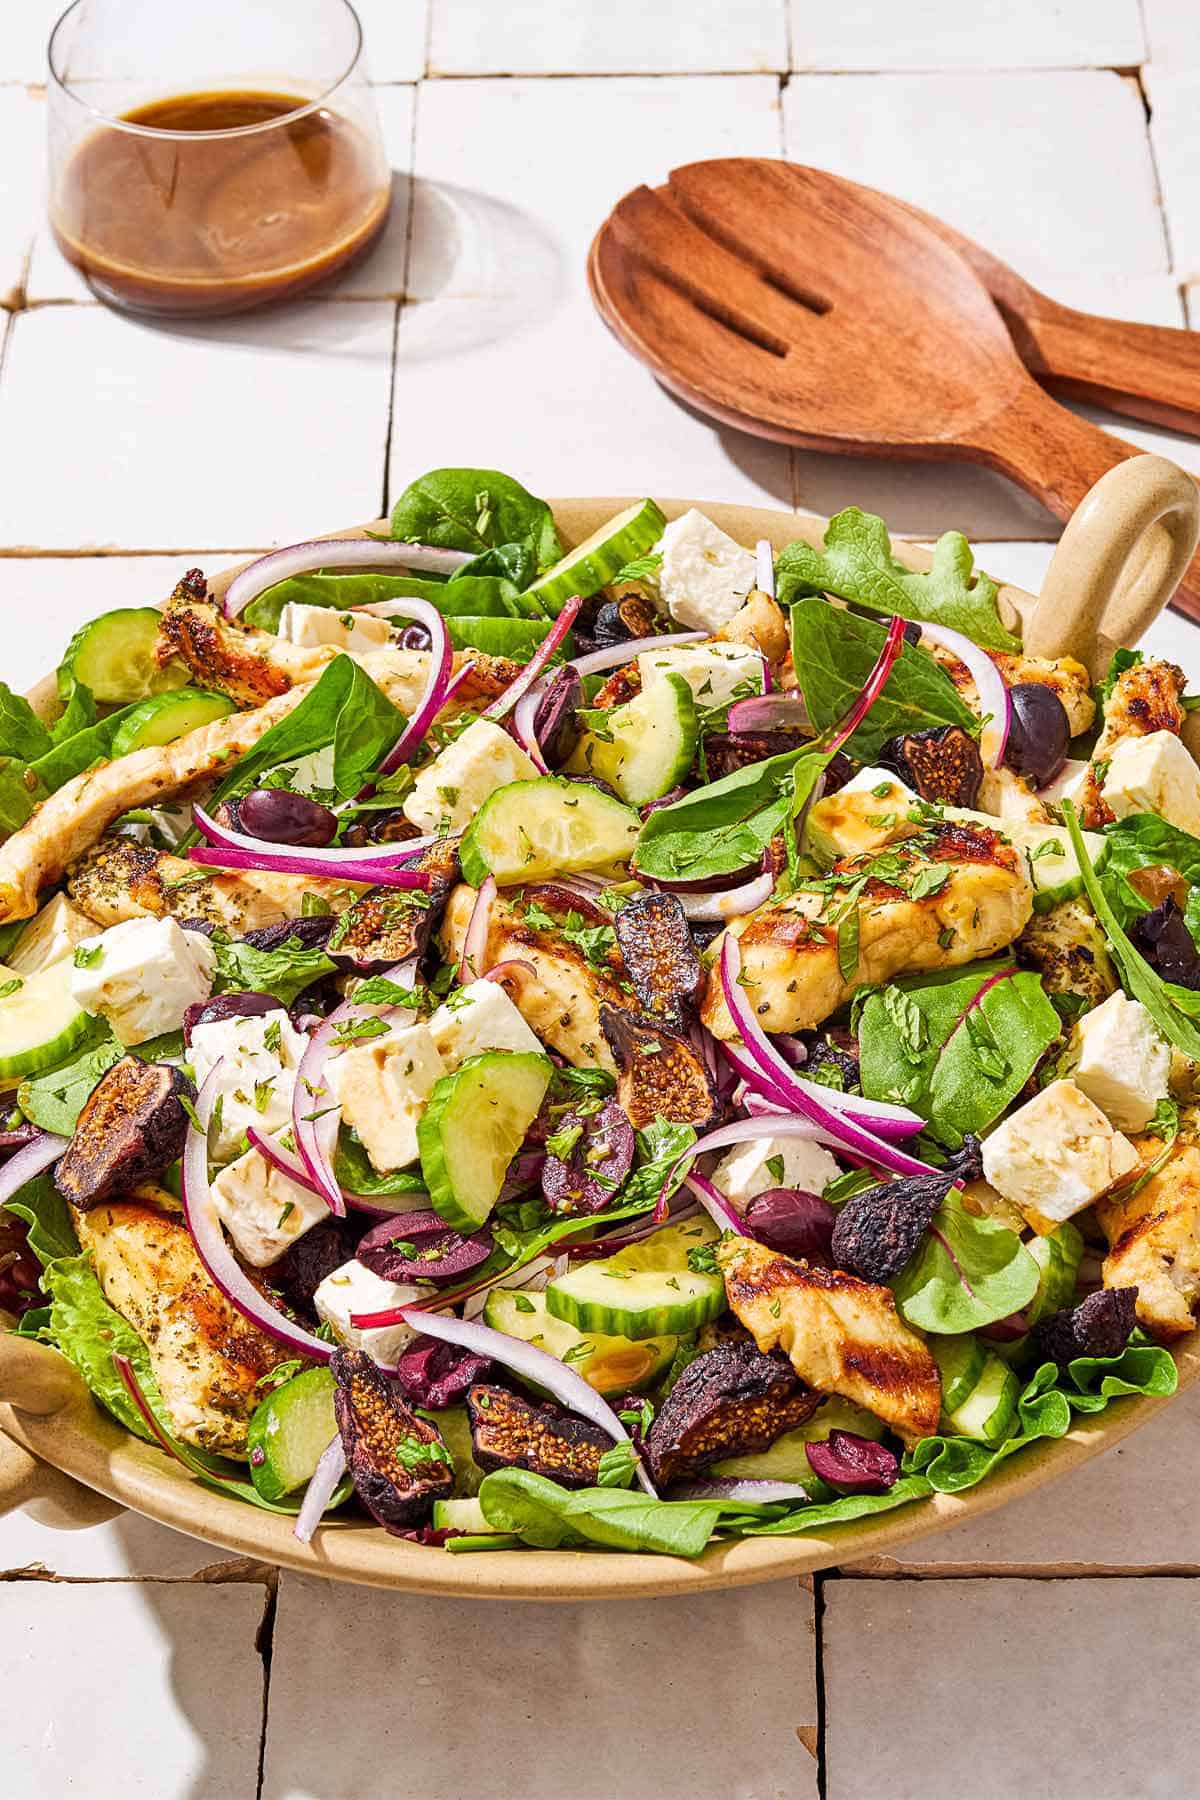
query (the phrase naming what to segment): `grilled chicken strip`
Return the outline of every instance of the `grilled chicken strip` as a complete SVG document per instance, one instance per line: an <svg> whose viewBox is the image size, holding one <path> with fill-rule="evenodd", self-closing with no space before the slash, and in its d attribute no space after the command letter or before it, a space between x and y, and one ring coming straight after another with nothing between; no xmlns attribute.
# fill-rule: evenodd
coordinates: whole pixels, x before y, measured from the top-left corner
<svg viewBox="0 0 1200 1800"><path fill-rule="evenodd" d="M366 890L360 885L318 878L256 871L218 872L119 835L105 837L69 870L67 889L74 904L101 927L147 915L204 920L236 936L301 916L305 893L319 894L332 913L341 913Z"/></svg>
<svg viewBox="0 0 1200 1800"><path fill-rule="evenodd" d="M831 1014L860 986L887 982L898 974L958 966L995 953L1015 940L1032 915L1032 891L1022 855L990 828L945 824L873 855L845 858L834 864L830 876L730 924L742 951L742 980L764 1029L773 1033L810 1029ZM723 997L717 962L722 938L714 943L701 1017L719 1039L737 1036ZM857 916L857 960L847 976L854 936L845 923Z"/></svg>
<svg viewBox="0 0 1200 1800"><path fill-rule="evenodd" d="M1104 724L1077 797L1082 824L1089 829L1101 829L1115 817L1102 793L1104 767L1116 747L1125 740L1165 730L1180 735L1186 715L1181 703L1186 685L1184 673L1176 664L1155 660L1139 663L1121 672L1104 707Z"/></svg>
<svg viewBox="0 0 1200 1800"><path fill-rule="evenodd" d="M1159 1340L1169 1340L1190 1331L1195 1322L1191 1311L1200 1298L1200 1145L1177 1145L1163 1169L1133 1196L1101 1199L1094 1208L1111 1247L1102 1269L1105 1287L1137 1287L1137 1320ZM1150 1136L1132 1139L1146 1165L1162 1152L1162 1141Z"/></svg>
<svg viewBox="0 0 1200 1800"><path fill-rule="evenodd" d="M156 1189L145 1189L142 1197L112 1202L72 1215L82 1247L93 1252L96 1273L107 1300L142 1337L177 1436L202 1448L237 1456L245 1454L247 1423L263 1391L255 1385L289 1354L248 1322L228 1302L208 1277L172 1197Z"/></svg>
<svg viewBox="0 0 1200 1800"><path fill-rule="evenodd" d="M69 864L93 845L115 820L130 810L170 799L206 778L224 771L296 705L305 690L297 687L253 711L229 716L190 732L170 744L138 750L72 778L40 805L27 822L0 846L0 922L34 915L39 888L59 879Z"/></svg>
<svg viewBox="0 0 1200 1800"><path fill-rule="evenodd" d="M891 1291L846 1273L791 1260L750 1239L726 1234L714 1251L725 1282L729 1307L763 1352L782 1347L802 1381L823 1393L836 1393L871 1410L910 1444L937 1431L941 1405L941 1386L937 1366L925 1344L899 1318Z"/></svg>
<svg viewBox="0 0 1200 1800"><path fill-rule="evenodd" d="M623 963L615 950L604 968L598 968L559 933L522 922L522 890L510 890L495 900L490 915L484 967L474 972L480 977L498 963L514 957L532 966L532 975L518 971L502 984L534 1032L576 1066L599 1066L615 1076L617 1069L600 1023L600 1003L629 1008L633 997L622 988ZM460 883L450 895L439 935L444 956L456 963L461 957L478 890Z"/></svg>

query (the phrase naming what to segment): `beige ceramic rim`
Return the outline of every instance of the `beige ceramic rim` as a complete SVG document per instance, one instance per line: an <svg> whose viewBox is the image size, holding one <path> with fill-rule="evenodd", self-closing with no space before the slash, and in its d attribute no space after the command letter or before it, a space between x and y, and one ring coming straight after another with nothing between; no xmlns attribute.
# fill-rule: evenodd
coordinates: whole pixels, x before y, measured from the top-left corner
<svg viewBox="0 0 1200 1800"><path fill-rule="evenodd" d="M201 1488L163 1453L129 1435L92 1401L79 1377L56 1351L0 1334L0 1422L10 1437L35 1455L126 1507L235 1553L327 1578L427 1594L507 1600L565 1601L675 1595L770 1581L889 1552L928 1533L981 1516L1084 1463L1154 1417L1168 1401L1138 1398L1116 1400L1095 1422L1078 1424L1064 1439L1041 1441L1008 1461L980 1487L960 1497L938 1496L813 1536L745 1540L712 1546L698 1560L596 1551L503 1551L456 1556L410 1543L363 1524L328 1524L306 1548L293 1538L290 1521ZM778 549L799 534L818 537L824 522L794 513L689 501L661 502L669 518L695 504L743 543L767 536ZM1134 491L1121 487L1104 496L1113 520L1102 550L1111 566L1115 537L1132 551L1131 508L1138 511L1137 537L1146 524L1146 482L1156 483L1163 504L1154 517L1180 506L1179 471L1159 459L1143 458ZM628 502L628 497L555 500L554 512L566 541L576 544ZM1095 564L1047 584L1057 594L1087 595L1079 621L1093 641L1107 592L1097 595ZM1181 1390L1200 1376L1200 1358L1189 1337L1175 1352ZM1012 619L1033 620L1035 604L1028 594L1006 587L1001 604ZM53 683L43 682L31 697L45 710L53 706ZM905 547L903 554L916 567L928 563L926 553ZM1165 589L1139 627L1143 630L1168 596ZM1190 529L1198 527L1194 499ZM212 583L221 592L229 575Z"/></svg>

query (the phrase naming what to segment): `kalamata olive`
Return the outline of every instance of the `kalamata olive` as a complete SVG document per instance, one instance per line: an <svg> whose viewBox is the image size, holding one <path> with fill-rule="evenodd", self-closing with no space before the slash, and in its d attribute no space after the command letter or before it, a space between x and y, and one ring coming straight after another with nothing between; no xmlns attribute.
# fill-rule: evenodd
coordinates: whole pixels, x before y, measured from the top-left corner
<svg viewBox="0 0 1200 1800"><path fill-rule="evenodd" d="M411 1403L433 1409L447 1408L463 1401L469 1389L488 1374L493 1364L488 1359L457 1345L419 1335L401 1354L395 1366L393 1380Z"/></svg>
<svg viewBox="0 0 1200 1800"><path fill-rule="evenodd" d="M337 829L337 820L330 810L307 796L279 788L253 789L240 801L239 813L242 829L249 834L271 842L300 847L325 847L332 841Z"/></svg>
<svg viewBox="0 0 1200 1800"><path fill-rule="evenodd" d="M823 1481L848 1493L885 1493L892 1487L899 1477L900 1467L897 1457L882 1444L849 1432L834 1429L826 1440L807 1443L805 1447L806 1457L815 1474Z"/></svg>
<svg viewBox="0 0 1200 1800"><path fill-rule="evenodd" d="M559 670L541 698L535 716L534 731L545 758L551 768L557 768L569 757L580 735L577 713L583 702L583 688L581 679L573 667L568 666Z"/></svg>
<svg viewBox="0 0 1200 1800"><path fill-rule="evenodd" d="M572 1111L562 1116L551 1142L566 1154L548 1153L542 1172L542 1191L547 1204L558 1213L588 1213L603 1210L631 1168L635 1149L635 1134L623 1108L610 1098L596 1112Z"/></svg>
<svg viewBox="0 0 1200 1800"><path fill-rule="evenodd" d="M191 1005L185 1011L182 1024L185 1045L190 1045L193 1031L199 1025L245 1016L261 1016L281 1009L280 1000L263 992L247 991L213 996L207 1001Z"/></svg>
<svg viewBox="0 0 1200 1800"><path fill-rule="evenodd" d="M745 1210L746 1225L756 1238L778 1253L794 1257L827 1259L836 1215L830 1204L811 1192L784 1188L765 1190L753 1198Z"/></svg>
<svg viewBox="0 0 1200 1800"><path fill-rule="evenodd" d="M418 1280L437 1282L459 1278L488 1259L493 1247L491 1233L487 1228L465 1238L430 1209L394 1215L368 1230L359 1243L356 1254L359 1261L384 1280L403 1283Z"/></svg>
<svg viewBox="0 0 1200 1800"><path fill-rule="evenodd" d="M903 636L905 643L915 647L920 643L921 635L921 628L919 623L909 621L904 625Z"/></svg>
<svg viewBox="0 0 1200 1800"><path fill-rule="evenodd" d="M431 638L428 629L419 623L412 623L405 626L399 633L396 641L399 648L412 651L425 651L430 648Z"/></svg>
<svg viewBox="0 0 1200 1800"><path fill-rule="evenodd" d="M1004 758L1005 764L1037 788L1047 785L1058 774L1066 760L1070 744L1070 726L1066 711L1058 697L1051 688L1041 683L1018 683L1009 690L1011 718Z"/></svg>

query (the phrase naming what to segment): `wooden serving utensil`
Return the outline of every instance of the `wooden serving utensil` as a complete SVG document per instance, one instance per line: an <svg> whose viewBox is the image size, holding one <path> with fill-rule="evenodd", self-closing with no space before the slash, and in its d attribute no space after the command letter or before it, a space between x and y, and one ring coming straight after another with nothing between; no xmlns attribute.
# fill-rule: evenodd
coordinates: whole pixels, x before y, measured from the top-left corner
<svg viewBox="0 0 1200 1800"><path fill-rule="evenodd" d="M1139 451L1058 405L1028 373L987 290L970 265L919 217L876 192L820 170L759 158L730 158L690 164L673 171L664 187L635 189L616 205L593 242L588 271L596 304L615 335L668 387L697 408L751 434L827 452L925 460L974 461L1010 477L1065 522L1099 477ZM1193 559L1172 603L1200 620L1200 567Z"/></svg>

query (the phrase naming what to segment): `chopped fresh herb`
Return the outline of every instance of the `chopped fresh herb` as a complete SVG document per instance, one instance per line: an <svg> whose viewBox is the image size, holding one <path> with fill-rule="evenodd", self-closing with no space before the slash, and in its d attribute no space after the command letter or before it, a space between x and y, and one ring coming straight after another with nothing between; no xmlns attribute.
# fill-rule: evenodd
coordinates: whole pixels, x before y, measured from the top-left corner
<svg viewBox="0 0 1200 1800"><path fill-rule="evenodd" d="M767 1157L765 1167L777 1185L782 1185L784 1177L785 1165L784 1158L780 1153Z"/></svg>
<svg viewBox="0 0 1200 1800"><path fill-rule="evenodd" d="M73 966L77 968L90 968L98 965L102 961L104 953L103 946L98 943L91 946L81 943L74 948L72 959Z"/></svg>
<svg viewBox="0 0 1200 1800"><path fill-rule="evenodd" d="M8 997L22 989L24 985L24 980L18 976L0 984L0 999Z"/></svg>
<svg viewBox="0 0 1200 1800"><path fill-rule="evenodd" d="M513 1300L516 1311L525 1314L532 1314L536 1312L536 1308L533 1302L525 1293L513 1293Z"/></svg>

